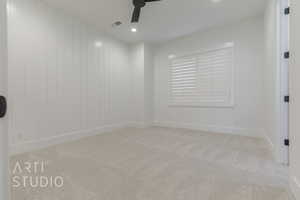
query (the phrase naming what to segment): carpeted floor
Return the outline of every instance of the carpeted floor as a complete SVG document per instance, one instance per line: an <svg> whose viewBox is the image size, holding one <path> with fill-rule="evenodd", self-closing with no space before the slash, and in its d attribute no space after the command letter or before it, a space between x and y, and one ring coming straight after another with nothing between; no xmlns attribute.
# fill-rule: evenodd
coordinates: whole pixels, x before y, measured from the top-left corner
<svg viewBox="0 0 300 200"><path fill-rule="evenodd" d="M287 183L287 168L275 163L272 159L266 144L262 140L238 136L209 133L178 129L157 128L139 129L130 128L95 136L33 152L15 156L11 158L11 174L12 179L16 176L44 176L50 178L61 176L64 182L62 187L31 187L17 184L16 180L12 180L12 200L289 200L289 194L286 189ZM27 163L41 162L45 163L43 170L31 171L19 169ZM17 163L21 166L16 167Z"/></svg>

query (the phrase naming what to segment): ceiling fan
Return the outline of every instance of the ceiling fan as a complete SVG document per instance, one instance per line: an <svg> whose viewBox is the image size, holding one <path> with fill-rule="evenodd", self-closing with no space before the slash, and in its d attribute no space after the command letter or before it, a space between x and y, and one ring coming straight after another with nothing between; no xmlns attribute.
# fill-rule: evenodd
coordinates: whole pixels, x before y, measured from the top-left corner
<svg viewBox="0 0 300 200"><path fill-rule="evenodd" d="M132 17L131 23L137 23L139 20L141 9L142 8L147 4L145 3L151 2L160 1L162 0L133 0L134 9Z"/></svg>

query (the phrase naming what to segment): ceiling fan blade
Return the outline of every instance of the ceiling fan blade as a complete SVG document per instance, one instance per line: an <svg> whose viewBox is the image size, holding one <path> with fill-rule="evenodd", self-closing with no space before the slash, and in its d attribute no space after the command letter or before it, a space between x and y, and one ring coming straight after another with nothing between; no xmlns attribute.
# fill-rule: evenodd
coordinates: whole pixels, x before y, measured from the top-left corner
<svg viewBox="0 0 300 200"><path fill-rule="evenodd" d="M135 7L133 13L131 23L137 23L139 20L141 9L140 7Z"/></svg>
<svg viewBox="0 0 300 200"><path fill-rule="evenodd" d="M153 2L160 1L162 0L146 0L143 2Z"/></svg>

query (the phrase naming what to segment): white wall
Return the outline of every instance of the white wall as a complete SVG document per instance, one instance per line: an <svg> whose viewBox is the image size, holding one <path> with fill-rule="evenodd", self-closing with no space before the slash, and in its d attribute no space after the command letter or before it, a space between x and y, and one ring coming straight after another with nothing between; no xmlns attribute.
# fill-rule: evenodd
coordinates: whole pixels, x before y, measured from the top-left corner
<svg viewBox="0 0 300 200"><path fill-rule="evenodd" d="M0 95L8 96L7 95L7 42L6 33L7 29L6 20L6 1L2 0L0 0ZM7 122L7 118L3 118L1 119L0 120L0 199L3 200L5 199L9 199L8 194L7 196L8 188L8 169L8 145Z"/></svg>
<svg viewBox="0 0 300 200"><path fill-rule="evenodd" d="M154 52L150 45L142 43L130 47L100 33L89 26L81 23L77 20L45 5L40 0L10 0L9 27L9 94L11 111L9 128L10 134L10 142L13 152L18 152L96 133L109 129L131 124L144 127L151 125L171 126L245 135L263 137L266 129L268 140L275 146L279 142L276 136L276 123L274 117L274 109L275 103L273 98L276 93L274 83L275 71L268 71L273 69L273 50L274 38L267 37L274 29L274 24L267 22L275 17L271 11L267 12L264 21L262 17L257 17L232 25L194 34L186 37L171 41L157 47ZM228 42L235 42L235 104L234 108L172 107L168 106L168 54L180 54L213 48ZM266 50L268 60L266 71L264 65L264 23L268 23L266 31L266 45L271 51Z"/></svg>
<svg viewBox="0 0 300 200"><path fill-rule="evenodd" d="M145 107L144 96L145 92L144 87L145 87L144 76L145 72L144 63L144 45L145 44L141 43L140 44L136 44L130 47L130 62L132 69L132 99L131 103L132 117L131 117L133 125L142 127L145 126Z"/></svg>
<svg viewBox="0 0 300 200"><path fill-rule="evenodd" d="M154 74L153 51L154 51L152 46L148 44L145 44L144 47L144 55L145 75L145 83L144 87L145 93L144 97L145 99L145 118L146 124L151 125L153 124L154 110Z"/></svg>
<svg viewBox="0 0 300 200"><path fill-rule="evenodd" d="M9 67L9 93L12 112L10 118L10 138L13 151L17 152L61 141L97 133L107 129L124 126L129 118L130 76L128 46L101 34L97 31L73 18L51 8L38 0L10 0L11 9L8 17Z"/></svg>
<svg viewBox="0 0 300 200"><path fill-rule="evenodd" d="M153 59L153 51L152 47L148 44L143 43L139 43L131 46L131 58L130 56L132 71L132 99L131 108L132 116L131 121L132 119L132 125L140 127L144 127L151 126L153 122L153 112L154 108L153 103Z"/></svg>
<svg viewBox="0 0 300 200"><path fill-rule="evenodd" d="M278 19L279 4L277 0L269 0L266 10L264 18L265 22L265 53L266 57L265 62L264 80L265 90L265 111L264 109L265 117L266 137L271 145L272 149L275 159L279 161L282 160L281 149L281 145L283 141L280 142L280 84L280 62L279 57L280 53L279 40L279 36L278 32L280 27L278 25Z"/></svg>
<svg viewBox="0 0 300 200"><path fill-rule="evenodd" d="M198 33L166 43L158 48L155 55L155 109L154 120L156 125L189 128L219 132L264 137L263 109L264 105L263 71L264 65L264 22L262 16L241 22L237 24L221 27L205 32ZM235 46L235 82L234 86L235 94L235 105L233 108L191 107L170 107L168 104L168 55L174 54L177 55L209 49L217 47L227 42L234 42Z"/></svg>

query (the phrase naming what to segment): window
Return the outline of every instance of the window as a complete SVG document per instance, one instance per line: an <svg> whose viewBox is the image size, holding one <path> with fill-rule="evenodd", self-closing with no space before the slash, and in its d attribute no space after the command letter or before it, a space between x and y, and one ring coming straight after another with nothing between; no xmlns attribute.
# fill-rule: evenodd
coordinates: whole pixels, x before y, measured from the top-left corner
<svg viewBox="0 0 300 200"><path fill-rule="evenodd" d="M228 107L233 106L233 52L234 46L230 42L230 45L226 45L225 47L208 51L181 56L170 56L170 77L169 84L170 105L177 106L192 106L215 107Z"/></svg>

